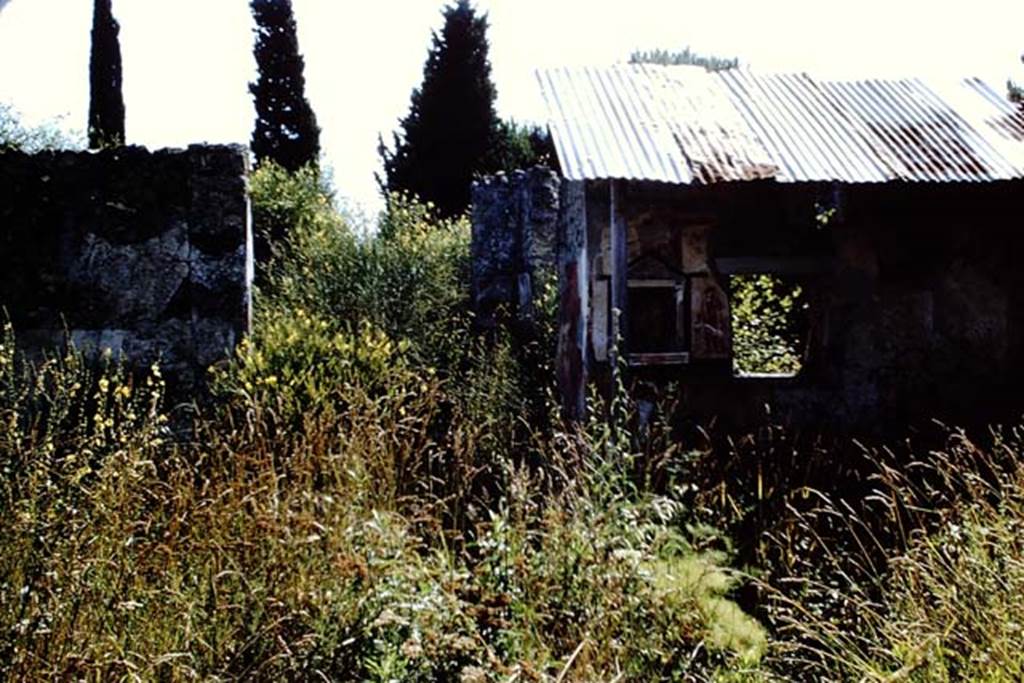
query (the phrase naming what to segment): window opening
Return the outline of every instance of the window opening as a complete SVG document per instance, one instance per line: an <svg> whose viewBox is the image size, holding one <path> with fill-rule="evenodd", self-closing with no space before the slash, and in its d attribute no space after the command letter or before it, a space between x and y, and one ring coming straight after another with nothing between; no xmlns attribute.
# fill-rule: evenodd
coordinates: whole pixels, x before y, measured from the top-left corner
<svg viewBox="0 0 1024 683"><path fill-rule="evenodd" d="M678 239L668 239L673 248L665 249L665 244L660 244L640 254L629 263L627 281L628 330L626 330L629 363L637 365L686 363L689 359L687 279L681 269Z"/></svg>
<svg viewBox="0 0 1024 683"><path fill-rule="evenodd" d="M733 373L738 376L793 376L799 373L804 363L809 323L809 308L807 290L796 278L767 273L731 275L729 280L733 353Z"/></svg>

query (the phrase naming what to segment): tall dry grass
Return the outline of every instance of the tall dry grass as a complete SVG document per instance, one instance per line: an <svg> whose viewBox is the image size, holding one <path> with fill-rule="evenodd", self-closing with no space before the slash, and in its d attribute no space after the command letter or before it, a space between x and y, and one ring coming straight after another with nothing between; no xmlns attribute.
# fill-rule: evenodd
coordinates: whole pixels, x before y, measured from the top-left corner
<svg viewBox="0 0 1024 683"><path fill-rule="evenodd" d="M908 461L896 460L891 452L872 450L867 453L875 468L864 496L855 502L822 493L813 494L816 504L803 510L792 509L791 525L777 534L776 545L817 560L812 567L806 559L780 583L767 587L773 618L785 636L770 657L781 670L800 671L806 676L838 680L1015 681L1024 673L1024 632L1020 627L1024 606L1024 551L1019 532L1024 525L1024 467L1020 431L993 431L983 447L958 431L950 431L946 446Z"/></svg>
<svg viewBox="0 0 1024 683"><path fill-rule="evenodd" d="M295 226L288 247L264 274L255 333L232 361L212 372L213 401L190 407L187 421L164 405L158 368L139 378L114 361L90 367L72 350L33 365L17 354L9 328L0 349L0 661L4 679L163 680L641 680L710 678L729 668L754 668L765 646L764 630L727 598L735 579L720 555L693 547L679 502L639 484L630 476L633 454L599 422L581 430L552 430L526 361L534 351L503 335L477 337L466 309L464 269L469 233L464 221L437 225L413 204L391 215L389 229L377 237L350 231L308 175L254 178L254 201L269 202Z"/></svg>

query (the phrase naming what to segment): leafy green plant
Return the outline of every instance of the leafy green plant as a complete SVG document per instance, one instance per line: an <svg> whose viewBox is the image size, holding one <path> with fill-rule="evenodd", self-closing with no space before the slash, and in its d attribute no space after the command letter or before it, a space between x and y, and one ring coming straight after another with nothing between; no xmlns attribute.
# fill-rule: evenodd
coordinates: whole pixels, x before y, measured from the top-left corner
<svg viewBox="0 0 1024 683"><path fill-rule="evenodd" d="M768 275L734 276L730 278L733 345L735 371L740 374L790 374L798 372L801 366L802 351L799 347L800 340L797 331L797 316L804 307L802 288L798 285L788 285L778 278Z"/></svg>
<svg viewBox="0 0 1024 683"><path fill-rule="evenodd" d="M52 121L36 126L28 126L23 123L19 114L10 104L0 102L0 152L17 150L32 153L45 150L80 149L84 147L84 141L80 133L68 133L61 128L58 121Z"/></svg>
<svg viewBox="0 0 1024 683"><path fill-rule="evenodd" d="M489 149L486 170L490 172L506 172L530 168L539 164L553 169L558 167L557 155L553 140L546 128L534 125L520 124L513 120L498 120L495 140Z"/></svg>
<svg viewBox="0 0 1024 683"><path fill-rule="evenodd" d="M314 166L306 166L293 173L286 170L272 161L268 160L250 175L250 194L252 202L253 224L256 258L261 265L265 265L275 255L281 256L292 231L315 234L321 231L344 234L343 224L333 207L333 197L325 182L323 174Z"/></svg>
<svg viewBox="0 0 1024 683"><path fill-rule="evenodd" d="M638 458L624 423L613 430L599 420L583 429L556 428L534 379L551 331L550 292L527 342L508 332L477 333L467 303L468 225L435 220L429 207L395 199L377 234L353 229L336 215L318 177L284 175L267 165L254 175L254 208L288 223L284 242L265 268L253 334L232 359L212 371L216 402L191 408L189 421L163 411L158 369L136 379L111 360L94 368L73 352L32 364L17 356L9 327L0 346L0 656L10 679L397 680L687 680L754 668L767 647L766 632L730 599L738 577L726 569L727 555L696 544L675 491L657 493L635 471Z"/></svg>

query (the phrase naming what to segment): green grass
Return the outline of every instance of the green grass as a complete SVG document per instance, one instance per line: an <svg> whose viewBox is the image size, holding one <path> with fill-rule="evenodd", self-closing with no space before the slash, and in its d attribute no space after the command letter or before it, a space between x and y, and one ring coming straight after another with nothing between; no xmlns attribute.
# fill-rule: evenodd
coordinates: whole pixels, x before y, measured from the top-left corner
<svg viewBox="0 0 1024 683"><path fill-rule="evenodd" d="M866 493L857 502L820 492L812 494L816 504L792 515L791 524L776 541L805 555L782 583L766 584L780 638L767 659L777 671L797 671L813 679L887 681L1017 681L1024 675L1024 637L1020 615L1024 613L1024 547L1020 533L1024 526L1024 466L1020 433L994 431L983 448L958 432L951 433L946 447L902 463L889 452L869 451L875 470Z"/></svg>
<svg viewBox="0 0 1024 683"><path fill-rule="evenodd" d="M168 409L158 368L133 375L111 358L90 366L73 350L29 363L16 352L10 325L0 337L0 673L5 680L701 681L833 680L1016 681L1024 668L1024 492L1021 437L1015 430L993 431L983 447L952 430L942 448L868 448L804 437L769 426L747 437L716 438L701 432L684 448L664 406L642 434L629 433L629 400L620 395L581 428L562 425L551 397L552 301L545 300L530 338L475 331L467 302L468 224L438 220L417 203L395 198L376 235L352 227L338 215L315 173L286 174L270 168L257 171L252 183L257 221L286 227L287 237L260 274L255 331L234 356L211 371L212 401ZM615 429L596 416L615 414Z"/></svg>
<svg viewBox="0 0 1024 683"><path fill-rule="evenodd" d="M525 342L502 335L477 336L466 304L467 224L435 221L422 206L396 200L379 236L353 230L336 215L313 174L289 176L267 169L252 179L258 217L268 207L290 226L289 239L263 273L254 333L231 360L211 372L214 401L170 412L164 404L159 369L133 376L114 361L88 366L74 350L31 364L17 354L9 326L0 347L0 649L4 679L495 681L686 680L756 666L768 640L762 627L727 599L736 581L724 555L694 547L685 526L686 511L675 499L633 482L628 442L598 422L582 430L561 430L535 381L544 335Z"/></svg>

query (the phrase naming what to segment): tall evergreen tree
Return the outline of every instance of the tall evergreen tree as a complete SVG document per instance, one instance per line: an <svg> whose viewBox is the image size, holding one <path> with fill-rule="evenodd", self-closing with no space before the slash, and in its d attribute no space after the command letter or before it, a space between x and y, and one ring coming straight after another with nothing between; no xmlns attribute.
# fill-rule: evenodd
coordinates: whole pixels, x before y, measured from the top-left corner
<svg viewBox="0 0 1024 683"><path fill-rule="evenodd" d="M299 51L296 26L291 0L251 0L250 7L256 24L254 52L259 72L258 80L250 85L256 111L256 120L251 146L258 163L270 159L289 171L295 171L305 165L317 163L320 150L320 130L314 113L305 95L304 61Z"/></svg>
<svg viewBox="0 0 1024 683"><path fill-rule="evenodd" d="M95 149L105 146L123 144L125 139L125 110L122 92L122 62L119 41L119 25L112 13L111 0L94 0L94 10L91 40L90 75L90 102L88 128L89 148Z"/></svg>
<svg viewBox="0 0 1024 683"><path fill-rule="evenodd" d="M386 177L378 180L384 190L391 192L405 191L434 204L443 216L457 215L468 206L473 174L490 171L489 153L500 136L499 123L494 104L496 92L491 80L491 67L488 59L487 16L478 16L468 0L458 0L443 10L444 25L439 34L435 31L425 67L421 87L413 92L409 114L401 121L401 134L395 134L393 151L380 144L379 149Z"/></svg>

